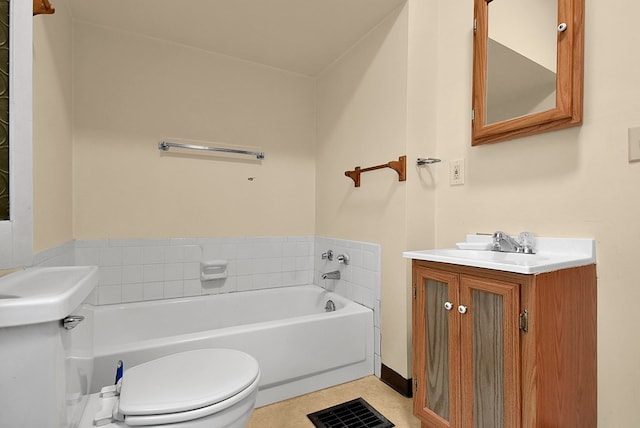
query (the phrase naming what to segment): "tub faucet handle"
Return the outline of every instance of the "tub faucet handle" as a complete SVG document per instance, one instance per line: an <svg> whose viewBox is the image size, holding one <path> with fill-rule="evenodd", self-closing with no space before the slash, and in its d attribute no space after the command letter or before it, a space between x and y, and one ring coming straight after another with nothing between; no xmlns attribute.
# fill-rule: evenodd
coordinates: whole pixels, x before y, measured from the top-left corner
<svg viewBox="0 0 640 428"><path fill-rule="evenodd" d="M332 250L328 250L328 251L322 253L321 257L323 260L327 260L332 261L333 259L333 252Z"/></svg>
<svg viewBox="0 0 640 428"><path fill-rule="evenodd" d="M348 254L341 254L337 256L337 259L338 263L348 265L350 260L350 258Z"/></svg>

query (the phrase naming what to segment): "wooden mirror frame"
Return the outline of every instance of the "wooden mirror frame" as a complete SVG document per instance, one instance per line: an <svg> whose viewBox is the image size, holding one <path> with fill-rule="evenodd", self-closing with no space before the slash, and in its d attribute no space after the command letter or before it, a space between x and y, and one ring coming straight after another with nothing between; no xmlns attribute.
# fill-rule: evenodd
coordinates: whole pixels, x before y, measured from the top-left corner
<svg viewBox="0 0 640 428"><path fill-rule="evenodd" d="M492 0L474 0L474 22L472 120L472 146L502 141L582 124L584 64L584 0L558 0L558 23L567 23L568 27L564 32L558 32L557 47L556 108L486 125L487 55L488 25L488 3Z"/></svg>

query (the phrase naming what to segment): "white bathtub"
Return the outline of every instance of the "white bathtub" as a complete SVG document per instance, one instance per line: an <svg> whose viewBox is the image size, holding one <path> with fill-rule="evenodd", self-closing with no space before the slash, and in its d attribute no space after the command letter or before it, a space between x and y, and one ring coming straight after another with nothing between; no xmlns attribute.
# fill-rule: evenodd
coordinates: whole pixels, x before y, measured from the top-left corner
<svg viewBox="0 0 640 428"><path fill-rule="evenodd" d="M95 393L102 386L114 383L116 361L123 360L125 368L172 353L199 348L230 348L244 351L257 358L262 372L257 405L264 405L366 376L374 373L373 314L371 310L315 285L299 286L187 298L102 306L85 305L82 310L93 323L93 343L94 365L91 389ZM334 312L326 312L324 308L330 298L337 308Z"/></svg>

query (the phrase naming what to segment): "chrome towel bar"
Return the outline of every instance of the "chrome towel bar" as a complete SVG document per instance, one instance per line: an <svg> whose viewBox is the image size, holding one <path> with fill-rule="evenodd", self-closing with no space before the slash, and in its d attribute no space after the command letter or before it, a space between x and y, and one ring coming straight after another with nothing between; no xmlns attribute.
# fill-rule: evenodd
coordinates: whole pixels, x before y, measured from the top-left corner
<svg viewBox="0 0 640 428"><path fill-rule="evenodd" d="M225 148L206 146L187 144L174 143L165 141L163 141L158 144L158 149L162 151L168 151L171 147L187 149L200 150L222 152L228 153L250 155L255 157L260 160L265 158L264 152L259 152L236 149Z"/></svg>
<svg viewBox="0 0 640 428"><path fill-rule="evenodd" d="M417 165L420 166L441 162L441 159L433 158L429 158L417 158Z"/></svg>

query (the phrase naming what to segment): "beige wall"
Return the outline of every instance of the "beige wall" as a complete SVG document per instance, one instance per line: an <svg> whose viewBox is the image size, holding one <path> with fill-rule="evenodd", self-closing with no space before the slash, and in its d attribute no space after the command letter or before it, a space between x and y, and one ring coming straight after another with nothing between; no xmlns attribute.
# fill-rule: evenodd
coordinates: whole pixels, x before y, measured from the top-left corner
<svg viewBox="0 0 640 428"><path fill-rule="evenodd" d="M599 427L639 427L638 411L640 345L633 304L640 296L636 273L640 202L635 186L640 180L640 164L627 162L627 127L640 126L640 87L636 78L640 58L627 50L640 42L633 18L640 14L640 3L613 4L586 1L585 110L583 126L481 147L470 147L471 44L472 1L463 4L434 0L410 0L407 7L392 17L317 78L317 144L316 148L314 80L145 38L75 24L75 80L75 234L77 238L210 235L311 234L382 243L382 362L410 377L410 311L408 263L400 257L402 250L451 246L468 233L502 230L514 234L527 229L540 236L596 238L598 267ZM68 170L70 155L46 163L48 146L43 146L44 112L54 115L49 106L61 103L68 112L68 102L45 96L36 82L35 167L36 247L44 248L69 238L69 203L47 200L48 191L69 192L67 185L55 182ZM155 144L164 135L262 146L268 157L261 165L249 162L212 161L198 157L159 156ZM398 183L392 170L363 173L362 188L354 189L344 170L386 162L404 153L408 156L408 182ZM65 74L65 47L47 46L62 57L43 62L45 41L36 33L34 64ZM448 161L460 158L466 159L466 185L453 187L448 184ZM443 163L419 169L413 165L417 156L442 157ZM64 119L55 139L64 148L70 132ZM66 98L68 83L61 77L56 86Z"/></svg>
<svg viewBox="0 0 640 428"><path fill-rule="evenodd" d="M353 170L355 166L368 167L388 162L406 154L407 28L407 14L404 10L396 12L319 76L317 93L318 101L317 183L316 190L317 219L316 235L380 243L382 248L381 278L382 354L383 363L407 376L407 278L401 254L405 247L406 185L399 181L395 171L388 169L362 173L360 188L355 188L352 180L344 175L344 171Z"/></svg>
<svg viewBox="0 0 640 428"><path fill-rule="evenodd" d="M435 181L436 175L444 166L440 163L424 166L416 166L416 158L437 157L436 143L437 139L438 104L434 102L439 93L439 85L437 79L437 68L435 63L438 51L437 41L437 7L419 0L408 2L408 49L407 102L407 185L405 240L404 250L422 248L433 248L435 239L435 211L436 193ZM389 315L396 318L396 324L405 321L408 325L407 350L404 358L407 362L408 379L412 376L411 315L412 298L411 285L411 261L403 260L407 279L406 298L406 313L396 312ZM402 354L398 354L395 359L400 359Z"/></svg>
<svg viewBox="0 0 640 428"><path fill-rule="evenodd" d="M72 106L71 96L72 80L71 17L65 0L56 2L56 14L51 16L38 16L33 18L33 173L33 205L34 251L39 251L68 241L73 238L72 193Z"/></svg>
<svg viewBox="0 0 640 428"><path fill-rule="evenodd" d="M76 22L74 28L74 167L75 239L103 238L287 235L310 235L314 232L315 134L315 83L310 78L150 38ZM163 137L183 138L211 143L221 142L241 146L257 146L266 153L266 160L218 158L192 152L161 154L156 146Z"/></svg>
<svg viewBox="0 0 640 428"><path fill-rule="evenodd" d="M598 407L600 427L640 427L640 415L637 410L640 380L637 367L640 360L640 337L637 333L634 303L640 299L640 288L635 268L638 264L637 243L640 238L640 199L637 186L640 181L640 164L627 161L627 128L640 125L640 88L637 71L640 66L640 58L632 47L640 43L640 36L634 28L635 20L640 14L640 2L624 2L612 7L610 3L586 1L585 54L584 125L578 127L481 147L470 147L470 110L473 6L469 1L463 5L431 0L438 13L438 54L435 61L440 92L434 103L438 106L437 155L447 161L458 158L466 159L466 185L453 187L448 184L448 165L442 164L436 177L435 234L437 247L451 246L467 233L490 232L501 229L513 234L527 229L539 236L564 237L590 237L596 239L598 272Z"/></svg>

